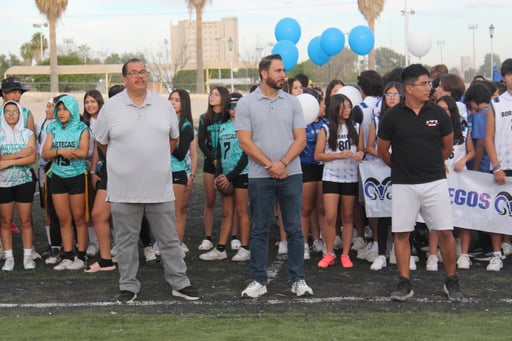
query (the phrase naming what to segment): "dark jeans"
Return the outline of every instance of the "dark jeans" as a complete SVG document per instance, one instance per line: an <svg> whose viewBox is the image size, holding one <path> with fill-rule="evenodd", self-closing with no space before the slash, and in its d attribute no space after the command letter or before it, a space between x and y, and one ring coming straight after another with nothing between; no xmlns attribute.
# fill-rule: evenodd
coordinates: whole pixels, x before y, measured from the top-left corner
<svg viewBox="0 0 512 341"><path fill-rule="evenodd" d="M272 225L274 199L278 200L287 237L289 278L291 283L304 278L304 242L301 224L302 192L302 174L297 174L282 180L270 178L250 178L248 187L250 200L251 220L252 225L250 238L251 252L251 273L252 279L264 285L267 283L268 249L270 229Z"/></svg>

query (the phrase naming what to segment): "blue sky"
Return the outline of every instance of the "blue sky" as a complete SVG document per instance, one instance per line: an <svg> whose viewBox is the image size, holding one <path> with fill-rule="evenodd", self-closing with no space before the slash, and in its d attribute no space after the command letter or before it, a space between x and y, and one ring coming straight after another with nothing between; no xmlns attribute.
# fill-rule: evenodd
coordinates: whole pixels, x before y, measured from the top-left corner
<svg viewBox="0 0 512 341"><path fill-rule="evenodd" d="M170 24L189 18L189 12L184 0L69 0L68 8L57 25L57 39L60 44L65 39L72 38L77 45L87 44L98 57L105 54L138 51L149 53L165 51L164 39L169 39ZM491 23L496 27L493 43L493 50L502 60L512 56L509 23L512 7L511 0L407 0L407 7L416 13L409 17L409 32L426 32L432 36L432 49L420 61L433 65L442 61L452 67L460 67L461 56L473 57L473 32L475 35L475 57L477 66L483 63L483 56L491 51L491 41L488 28ZM257 47L275 43L274 28L277 22L284 17L292 17L301 24L302 35L297 45L299 49L299 61L308 60L307 47L310 40L331 26L348 33L354 26L367 24L358 9L356 0L260 0L256 1L212 0L205 5L204 20L217 20L226 16L238 16L240 37L239 52L241 58L256 53ZM0 48L0 54L13 53L19 55L19 47L38 31L32 24L44 21L44 17L40 15L33 0L10 0L2 2L0 17L0 28L3 33ZM387 0L384 9L376 24L376 47L389 47L404 54L404 18L400 12L405 6L405 0ZM473 31L467 28L469 24L479 26ZM420 60L413 56L410 62L416 62ZM43 34L48 35L47 29Z"/></svg>

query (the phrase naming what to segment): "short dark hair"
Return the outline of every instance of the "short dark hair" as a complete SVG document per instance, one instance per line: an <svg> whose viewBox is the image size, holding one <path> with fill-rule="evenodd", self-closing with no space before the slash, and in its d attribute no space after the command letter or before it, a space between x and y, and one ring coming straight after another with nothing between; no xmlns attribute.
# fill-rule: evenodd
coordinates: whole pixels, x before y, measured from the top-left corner
<svg viewBox="0 0 512 341"><path fill-rule="evenodd" d="M141 59L137 58L131 58L123 64L122 69L122 75L126 77L127 69L128 64L133 63L140 63L144 64L144 67L146 67L144 62Z"/></svg>
<svg viewBox="0 0 512 341"><path fill-rule="evenodd" d="M488 103L490 102L492 94L491 90L488 85L486 85L482 80L477 82L473 82L466 91L464 97L464 101L467 106L472 100L477 104Z"/></svg>
<svg viewBox="0 0 512 341"><path fill-rule="evenodd" d="M501 68L501 75L504 77L506 74L511 73L512 73L512 59L510 58L508 58L502 63Z"/></svg>
<svg viewBox="0 0 512 341"><path fill-rule="evenodd" d="M366 70L361 72L361 74L357 77L358 81L357 84L363 92L365 96L372 96L377 97L382 95L383 91L383 81L381 75L377 71L373 70Z"/></svg>
<svg viewBox="0 0 512 341"><path fill-rule="evenodd" d="M269 68L272 61L274 60L278 60L282 61L282 59L281 55L277 54L274 54L270 55L263 57L259 64L259 74L261 79L261 74L263 70L268 71Z"/></svg>
<svg viewBox="0 0 512 341"><path fill-rule="evenodd" d="M429 76L429 72L423 65L419 64L412 64L403 69L403 70L401 74L401 81L404 86L408 84L414 83L419 77L425 75Z"/></svg>
<svg viewBox="0 0 512 341"><path fill-rule="evenodd" d="M301 83L304 88L307 88L309 85L309 77L306 75L302 73L298 73L300 74L295 75L295 78Z"/></svg>
<svg viewBox="0 0 512 341"><path fill-rule="evenodd" d="M109 90L108 91L108 97L110 98L116 95L121 92L125 89L125 86L121 84L117 84L112 86L111 86Z"/></svg>

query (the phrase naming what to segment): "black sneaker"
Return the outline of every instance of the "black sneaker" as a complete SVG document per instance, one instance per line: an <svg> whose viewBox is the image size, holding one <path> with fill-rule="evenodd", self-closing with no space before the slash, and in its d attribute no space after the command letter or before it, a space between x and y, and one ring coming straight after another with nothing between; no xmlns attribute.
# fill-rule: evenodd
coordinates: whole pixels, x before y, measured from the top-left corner
<svg viewBox="0 0 512 341"><path fill-rule="evenodd" d="M493 251L489 251L489 252L477 254L473 256L474 259L478 261L490 261L495 255ZM502 260L506 258L506 256L502 254L501 258Z"/></svg>
<svg viewBox="0 0 512 341"><path fill-rule="evenodd" d="M134 302L137 297L137 294L133 292L126 290L121 290L119 295L117 298L117 303L122 304L130 304Z"/></svg>
<svg viewBox="0 0 512 341"><path fill-rule="evenodd" d="M180 297L190 301L198 300L200 297L199 293L195 288L191 286L188 286L180 290L172 290L172 295L176 297Z"/></svg>
<svg viewBox="0 0 512 341"><path fill-rule="evenodd" d="M450 277L447 277L445 280L444 288L443 288L445 293L447 294L449 301L459 301L463 300L464 296L459 286L459 281L456 275Z"/></svg>
<svg viewBox="0 0 512 341"><path fill-rule="evenodd" d="M409 279L402 277L400 277L397 287L391 294L391 299L395 301L404 301L414 296L414 293L412 289L412 285Z"/></svg>

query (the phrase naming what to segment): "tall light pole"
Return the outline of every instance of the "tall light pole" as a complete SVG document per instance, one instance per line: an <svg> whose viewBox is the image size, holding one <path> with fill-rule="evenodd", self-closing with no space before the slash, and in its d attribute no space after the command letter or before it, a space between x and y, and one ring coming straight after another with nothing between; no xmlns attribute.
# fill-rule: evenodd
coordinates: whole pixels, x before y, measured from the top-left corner
<svg viewBox="0 0 512 341"><path fill-rule="evenodd" d="M43 42L42 31L43 27L48 27L48 23L44 22L46 23L34 23L33 26L35 28L39 28L40 30L40 59L42 62L44 55Z"/></svg>
<svg viewBox="0 0 512 341"><path fill-rule="evenodd" d="M228 44L228 48L230 52L230 71L231 89L231 93L235 92L234 91L234 86L233 67L233 46L234 42L231 36L228 40L227 42Z"/></svg>
<svg viewBox="0 0 512 341"><path fill-rule="evenodd" d="M409 61L408 42L408 33L409 19L409 15L414 15L415 11L412 9L409 10L407 7L407 0L404 0L404 8L405 9L401 10L401 13L404 17L404 39L405 59L405 66L409 65Z"/></svg>
<svg viewBox="0 0 512 341"><path fill-rule="evenodd" d="M443 63L443 46L445 43L445 41L443 40L438 40L437 43L440 48L440 59L442 65Z"/></svg>
<svg viewBox="0 0 512 341"><path fill-rule="evenodd" d="M475 32L477 28L478 30L478 25L476 24L469 24L468 27L468 29L472 30L473 46L473 71L471 75L471 78L473 78L475 74L476 68L475 49Z"/></svg>
<svg viewBox="0 0 512 341"><path fill-rule="evenodd" d="M214 39L218 42L220 42L221 41L225 43L226 41L226 39L222 37L218 37ZM219 48L218 59L219 63L221 60L221 46L219 43L218 48ZM221 68L219 64L218 71L218 75L219 81L220 83L221 75ZM225 59L225 52L222 59L226 60ZM224 49L225 51L225 48Z"/></svg>
<svg viewBox="0 0 512 341"><path fill-rule="evenodd" d="M489 27L489 31L491 46L491 60L490 58L491 63L491 67L490 80L493 81L493 70L494 72L493 65L494 64L493 57L493 39L495 28L493 24L492 23Z"/></svg>

